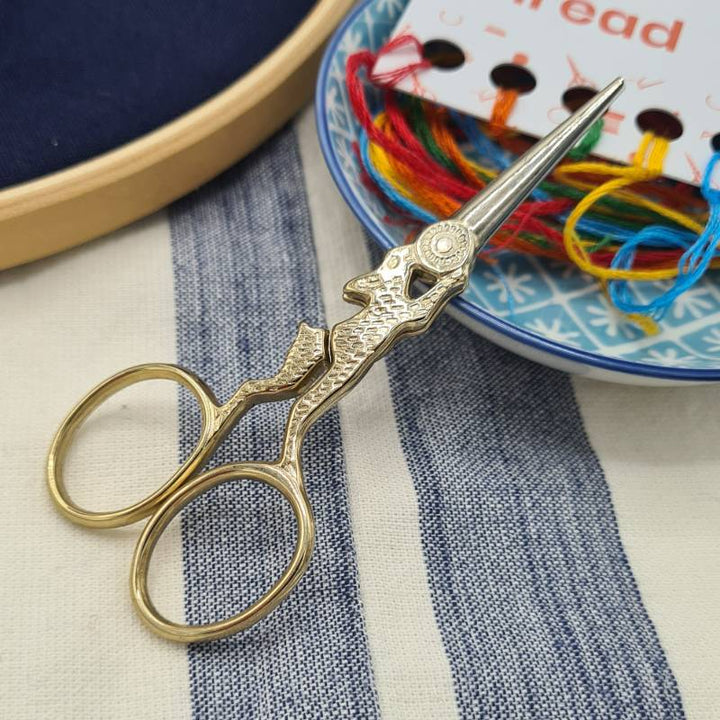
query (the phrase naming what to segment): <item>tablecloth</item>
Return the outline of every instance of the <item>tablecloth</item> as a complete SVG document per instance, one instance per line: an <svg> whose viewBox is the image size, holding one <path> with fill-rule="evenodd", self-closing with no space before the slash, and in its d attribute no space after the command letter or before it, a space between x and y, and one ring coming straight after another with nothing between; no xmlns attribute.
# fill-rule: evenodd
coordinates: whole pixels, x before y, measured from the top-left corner
<svg viewBox="0 0 720 720"><path fill-rule="evenodd" d="M139 526L98 532L70 524L54 510L45 486L44 463L52 433L73 403L96 382L127 365L148 361L177 362L199 373L223 400L245 379L275 373L300 320L331 324L352 311L340 298L344 281L367 270L379 255L339 196L323 164L310 109L235 169L154 217L62 255L0 274L0 330L2 501L0 505L0 716L10 718L136 718L687 718L710 720L720 718L720 385L647 389L603 384L559 373L506 353L444 315L427 336L405 341L308 434L304 456L308 489L317 519L317 544L311 568L287 602L252 630L222 641L189 647L158 639L134 615L128 592L128 568ZM204 621L238 610L271 581L292 547L293 518L269 490L233 482L197 500L162 540L153 564L152 591L160 608L175 618ZM191 399L158 381L137 389L90 423L68 470L72 492L82 504L99 509L118 507L159 485L195 438ZM286 404L258 406L225 441L213 462L272 458L278 450Z"/></svg>

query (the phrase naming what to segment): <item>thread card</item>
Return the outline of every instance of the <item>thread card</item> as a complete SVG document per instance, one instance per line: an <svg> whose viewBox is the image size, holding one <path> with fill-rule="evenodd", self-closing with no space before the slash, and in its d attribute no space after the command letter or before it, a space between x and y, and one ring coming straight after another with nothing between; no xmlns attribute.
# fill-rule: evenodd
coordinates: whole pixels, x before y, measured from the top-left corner
<svg viewBox="0 0 720 720"><path fill-rule="evenodd" d="M720 141L720 75L714 70L720 57L719 29L711 3L670 0L580 0L410 0L392 35L411 33L427 47L444 43L460 51L459 66L451 68L431 67L401 81L396 88L488 120L498 90L490 75L501 64L529 70L536 84L532 90L520 96L509 120L510 127L534 136L544 136L570 113L563 100L573 96L568 89L585 88L598 89L619 75L627 80L626 90L606 115L602 137L595 151L600 156L619 162L629 162L644 130L659 123L665 131L668 120L683 133L672 142L664 174L697 185L712 151L712 143ZM384 73L408 63L414 51L403 48L381 56L373 72Z"/></svg>

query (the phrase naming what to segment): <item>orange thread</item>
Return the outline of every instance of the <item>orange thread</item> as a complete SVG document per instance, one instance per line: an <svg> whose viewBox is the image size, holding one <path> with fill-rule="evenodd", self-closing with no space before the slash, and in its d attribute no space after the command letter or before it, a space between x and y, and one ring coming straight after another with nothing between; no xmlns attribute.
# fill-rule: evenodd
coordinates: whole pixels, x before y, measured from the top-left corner
<svg viewBox="0 0 720 720"><path fill-rule="evenodd" d="M503 134L508 130L507 123L510 115L516 104L519 94L517 90L505 88L499 88L496 97L492 110L489 122L489 132L493 137L497 137Z"/></svg>
<svg viewBox="0 0 720 720"><path fill-rule="evenodd" d="M436 142L441 149L450 159L465 179L478 189L484 188L486 183L479 178L477 172L461 152L453 135L450 127L446 122L446 112L435 111L430 114L429 121L429 126Z"/></svg>
<svg viewBox="0 0 720 720"><path fill-rule="evenodd" d="M395 186L409 197L440 217L448 217L461 207L462 203L438 191L426 182L423 177L405 163L390 153L383 152L382 156L391 177L395 182ZM391 140L395 140L396 136L393 128L389 122L384 112L376 120L376 126ZM376 154L376 159L381 159Z"/></svg>

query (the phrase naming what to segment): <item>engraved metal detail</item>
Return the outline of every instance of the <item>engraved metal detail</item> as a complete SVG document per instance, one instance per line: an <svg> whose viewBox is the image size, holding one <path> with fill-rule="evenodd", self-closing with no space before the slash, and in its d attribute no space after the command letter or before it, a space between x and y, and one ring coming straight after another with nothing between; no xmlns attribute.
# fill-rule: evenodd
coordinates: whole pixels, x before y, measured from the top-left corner
<svg viewBox="0 0 720 720"><path fill-rule="evenodd" d="M327 329L312 328L306 322L301 322L295 339L287 354L284 362L277 374L270 378L245 381L228 402L220 407L213 423L213 429L218 430L231 413L242 412L246 409L240 406L249 403L253 404L265 396L279 400L281 395L291 393L305 385L307 380L327 359Z"/></svg>
<svg viewBox="0 0 720 720"><path fill-rule="evenodd" d="M281 464L298 467L300 447L305 432L316 418L356 384L364 375L372 364L385 354L400 337L421 333L426 329L449 300L466 288L471 263L456 263L460 256L469 259L469 235L453 232L454 241L449 270L434 268L420 256L419 245L427 235L423 235L412 245L390 249L376 270L351 280L344 287L344 298L363 307L355 315L335 325L330 332L329 345L330 368L293 404L288 421ZM419 297L411 297L410 288L416 269L434 274L434 284ZM458 227L456 223L442 223L449 228Z"/></svg>
<svg viewBox="0 0 720 720"><path fill-rule="evenodd" d="M447 221L431 226L424 231L417 241L417 247L418 255L423 264L430 269L437 272L446 272L461 267L468 259L474 247L468 230L462 223Z"/></svg>

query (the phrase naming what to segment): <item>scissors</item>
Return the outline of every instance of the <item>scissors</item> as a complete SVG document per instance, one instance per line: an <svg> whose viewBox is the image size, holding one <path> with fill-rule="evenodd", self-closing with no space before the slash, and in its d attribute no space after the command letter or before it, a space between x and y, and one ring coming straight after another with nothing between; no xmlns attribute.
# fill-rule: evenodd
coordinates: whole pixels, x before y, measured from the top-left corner
<svg viewBox="0 0 720 720"><path fill-rule="evenodd" d="M449 301L465 289L477 254L508 217L575 144L623 90L623 79L616 79L528 151L452 217L426 227L412 243L389 250L378 269L350 280L344 287L344 300L360 306L358 313L326 330L302 323L279 371L271 378L245 381L227 403L221 405L207 386L191 372L171 364L144 364L121 371L91 390L70 412L52 440L47 466L49 492L60 511L73 522L92 528L113 528L150 517L139 538L132 558L130 584L134 605L147 625L161 636L174 641L194 642L218 639L250 627L270 613L295 587L310 562L314 541L314 518L305 490L301 462L301 443L310 426L363 378L371 366L403 338L424 333ZM247 609L221 621L198 625L186 625L168 620L155 608L148 592L148 567L157 541L174 517L191 501L219 483L245 478L266 483L280 492L292 507L297 525L296 545L289 563L274 585ZM112 395L134 383L153 379L174 380L189 389L198 401L203 421L199 440L187 459L160 489L135 504L114 512L90 512L72 502L63 481L63 462L77 429L97 407ZM229 464L201 473L201 469L233 426L255 404L293 398L278 459L271 462L245 462ZM416 279L422 282L420 295L410 291Z"/></svg>

